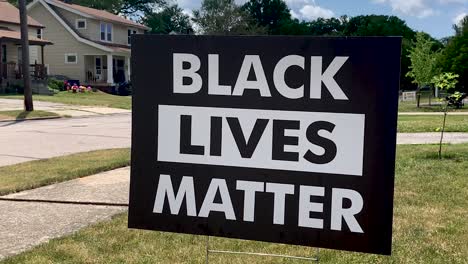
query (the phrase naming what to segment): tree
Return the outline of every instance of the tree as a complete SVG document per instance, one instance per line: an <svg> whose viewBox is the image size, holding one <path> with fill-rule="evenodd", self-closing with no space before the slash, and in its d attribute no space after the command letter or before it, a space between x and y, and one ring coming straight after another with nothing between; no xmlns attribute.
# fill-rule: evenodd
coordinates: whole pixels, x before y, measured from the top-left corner
<svg viewBox="0 0 468 264"><path fill-rule="evenodd" d="M167 5L166 0L98 0L100 1L92 0L72 0L71 3L81 5L83 6L107 11L114 14L118 14L134 18L140 18L144 14L152 12L155 8L159 7L163 7ZM13 5L17 6L18 0L7 0ZM26 4L30 3L34 0L26 0Z"/></svg>
<svg viewBox="0 0 468 264"><path fill-rule="evenodd" d="M257 26L245 11L235 4L234 0L203 0L201 8L192 12L194 16L193 20L197 25L201 34L222 35L249 34L254 34L263 33L264 31L261 27Z"/></svg>
<svg viewBox="0 0 468 264"><path fill-rule="evenodd" d="M438 53L434 52L432 49L433 45L433 41L425 34L419 31L416 36L416 41L413 46L409 51L408 57L410 58L411 64L409 68L410 70L406 75L414 80L412 82L418 85L417 94L418 92L417 103L417 107L421 106L420 105L420 89L431 84L434 76L437 75L437 71L436 66Z"/></svg>
<svg viewBox="0 0 468 264"><path fill-rule="evenodd" d="M440 59L439 64L443 71L448 72L452 72L459 75L460 77L458 85L458 90L468 93L468 16L466 16L460 23L459 25L454 25L455 32L455 36L451 38L443 51Z"/></svg>
<svg viewBox="0 0 468 264"><path fill-rule="evenodd" d="M17 7L19 7L19 1L17 0L8 0L8 2ZM26 5L32 2L34 0L26 0Z"/></svg>
<svg viewBox="0 0 468 264"><path fill-rule="evenodd" d="M31 88L29 55L29 38L28 34L29 34L27 13L26 6L26 0L19 0L18 2L20 14L21 41L22 49L22 70L23 74L24 94L24 99L25 111L33 111L34 109L33 105L32 90Z"/></svg>
<svg viewBox="0 0 468 264"><path fill-rule="evenodd" d="M432 81L436 87L437 87L442 90L445 90L449 92L453 91L455 88L458 81L457 78L460 77L456 74L450 73L443 73L441 74L433 77ZM445 98L445 104L443 108L444 113L443 124L441 130L441 136L439 144L439 151L438 155L440 160L442 157L442 147L443 137L445 129L447 113L449 98L453 98L455 100L459 100L462 96L463 95L459 92L455 92L451 95Z"/></svg>
<svg viewBox="0 0 468 264"><path fill-rule="evenodd" d="M105 10L114 14L118 14L131 17L137 18L141 17L141 15L152 12L155 8L167 5L166 0L102 0L98 1L94 0L73 0L73 3L84 6L102 10Z"/></svg>
<svg viewBox="0 0 468 264"><path fill-rule="evenodd" d="M468 31L468 15L464 17L458 24L454 24L453 27L453 28L455 32L456 36L459 36L467 33Z"/></svg>
<svg viewBox="0 0 468 264"><path fill-rule="evenodd" d="M280 28L282 23L288 23L291 19L290 10L287 5L283 0L251 0L242 5L242 10L245 10L250 16L257 24L258 26L266 28L266 31L271 35L276 35L280 33Z"/></svg>
<svg viewBox="0 0 468 264"><path fill-rule="evenodd" d="M304 21L300 21L297 19L291 19L289 20L282 20L278 28L278 34L281 35L309 35L309 30L308 23Z"/></svg>
<svg viewBox="0 0 468 264"><path fill-rule="evenodd" d="M309 35L318 36L340 36L344 35L344 30L348 22L347 16L344 16L340 18L331 18L327 19L323 18L318 18L308 23L308 27Z"/></svg>
<svg viewBox="0 0 468 264"><path fill-rule="evenodd" d="M158 12L153 12L146 14L143 20L144 24L151 28L151 33L166 34L173 33L171 32L178 33L189 34L193 33L193 29L188 15L184 14L182 9L177 5L173 5L171 6L165 7L162 11Z"/></svg>

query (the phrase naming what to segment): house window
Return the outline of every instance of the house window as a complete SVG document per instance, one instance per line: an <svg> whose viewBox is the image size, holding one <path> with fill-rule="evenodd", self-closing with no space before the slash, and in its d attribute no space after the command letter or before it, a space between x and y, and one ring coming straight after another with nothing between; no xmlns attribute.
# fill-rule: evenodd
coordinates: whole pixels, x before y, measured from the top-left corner
<svg viewBox="0 0 468 264"><path fill-rule="evenodd" d="M106 23L101 23L100 28L100 37L101 41L112 42L112 34L113 29L112 24Z"/></svg>
<svg viewBox="0 0 468 264"><path fill-rule="evenodd" d="M95 59L96 71L96 75L101 75L102 73L102 62L101 57L96 57Z"/></svg>
<svg viewBox="0 0 468 264"><path fill-rule="evenodd" d="M65 54L65 63L68 64L77 64L78 62L77 54L75 53L67 53L69 54Z"/></svg>
<svg viewBox="0 0 468 264"><path fill-rule="evenodd" d="M131 45L131 37L132 35L137 33L137 32L136 30L128 29L128 45Z"/></svg>
<svg viewBox="0 0 468 264"><path fill-rule="evenodd" d="M76 19L76 28L79 29L86 29L87 27L87 23L86 19Z"/></svg>
<svg viewBox="0 0 468 264"><path fill-rule="evenodd" d="M37 29L37 34L36 35L38 39L42 39L43 31L42 29Z"/></svg>

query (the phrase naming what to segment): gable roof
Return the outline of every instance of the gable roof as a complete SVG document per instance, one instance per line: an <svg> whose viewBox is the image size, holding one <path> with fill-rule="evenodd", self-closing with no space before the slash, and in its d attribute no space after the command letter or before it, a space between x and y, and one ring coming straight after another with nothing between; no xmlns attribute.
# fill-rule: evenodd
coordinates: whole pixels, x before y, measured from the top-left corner
<svg viewBox="0 0 468 264"><path fill-rule="evenodd" d="M5 0L0 0L0 22L18 25L20 25L20 19L19 10L14 6ZM28 26L35 27L44 28L44 26L40 23L32 18L28 16Z"/></svg>
<svg viewBox="0 0 468 264"><path fill-rule="evenodd" d="M15 31L0 29L0 41L11 41L17 43L21 43L21 33L17 31ZM32 45L50 45L53 43L51 42L43 39L39 39L35 37L31 36L29 36L29 44Z"/></svg>
<svg viewBox="0 0 468 264"><path fill-rule="evenodd" d="M103 45L95 41L84 38L75 32L51 7L48 3L51 0L35 0L28 5L28 10L32 8L38 4L42 5L46 10L48 12L58 21L58 23L62 25L67 32L68 32L79 42L107 52L119 52L130 53L130 49L126 48L122 48L114 47L107 45Z"/></svg>
<svg viewBox="0 0 468 264"><path fill-rule="evenodd" d="M75 11L75 13L80 13L86 17L90 17L101 20L120 24L124 24L129 26L146 30L150 30L148 27L117 15L111 13L107 11L86 7L79 5L70 3L66 3L62 1L56 0L46 0L46 2L53 5L67 10L72 12Z"/></svg>

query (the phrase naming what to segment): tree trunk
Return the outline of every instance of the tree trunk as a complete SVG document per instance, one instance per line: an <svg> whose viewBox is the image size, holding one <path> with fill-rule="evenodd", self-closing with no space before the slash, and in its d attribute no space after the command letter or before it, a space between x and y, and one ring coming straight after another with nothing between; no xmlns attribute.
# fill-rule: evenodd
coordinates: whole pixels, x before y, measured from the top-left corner
<svg viewBox="0 0 468 264"><path fill-rule="evenodd" d="M26 0L18 0L19 7L20 13L21 35L22 59L22 66L24 89L24 103L26 111L32 111L34 110L33 106L33 102L31 84L29 68L30 63L29 58L29 47L28 26L26 4Z"/></svg>
<svg viewBox="0 0 468 264"><path fill-rule="evenodd" d="M439 146L439 159L442 159L442 146L444 133L445 129L447 113L448 103L448 101L445 106L444 113L443 125L442 128L440 141Z"/></svg>
<svg viewBox="0 0 468 264"><path fill-rule="evenodd" d="M431 106L432 93L433 91L431 86L429 96L429 106Z"/></svg>
<svg viewBox="0 0 468 264"><path fill-rule="evenodd" d="M417 108L421 107L420 106L420 97L421 97L420 93L420 89L419 84L416 91L417 103Z"/></svg>

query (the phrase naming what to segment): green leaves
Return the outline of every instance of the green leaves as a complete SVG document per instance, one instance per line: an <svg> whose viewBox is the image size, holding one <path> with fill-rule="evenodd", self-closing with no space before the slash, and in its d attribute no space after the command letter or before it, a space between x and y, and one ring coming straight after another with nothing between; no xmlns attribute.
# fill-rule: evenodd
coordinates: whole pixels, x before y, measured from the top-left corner
<svg viewBox="0 0 468 264"><path fill-rule="evenodd" d="M457 79L460 75L449 72L445 72L433 77L431 81L437 88L448 91L455 88L458 81ZM456 92L456 94L460 94L460 98L461 96L460 92Z"/></svg>
<svg viewBox="0 0 468 264"><path fill-rule="evenodd" d="M168 6L158 12L153 12L147 13L143 19L144 24L151 28L151 33L166 34L174 33L183 34L188 34L193 33L192 25L191 25L189 16L183 13L183 9L176 5L171 5L173 6Z"/></svg>
<svg viewBox="0 0 468 264"><path fill-rule="evenodd" d="M234 0L203 0L201 8L193 11L193 22L195 22L200 30L202 34L221 35L233 35L256 34L261 34L265 31L263 28L256 25L253 21L248 12L247 12L237 5Z"/></svg>
<svg viewBox="0 0 468 264"><path fill-rule="evenodd" d="M268 34L275 35L280 34L280 28L282 23L290 21L291 17L290 10L287 5L283 0L250 0L243 5L241 9L245 10L258 25L267 29Z"/></svg>
<svg viewBox="0 0 468 264"><path fill-rule="evenodd" d="M426 33L418 32L416 36L416 41L413 46L409 51L409 57L411 61L410 69L406 76L412 78L414 83L419 85L419 87L425 86L431 84L434 76L437 72L436 63L440 52L436 52L432 51L432 48L435 43L430 38Z"/></svg>

